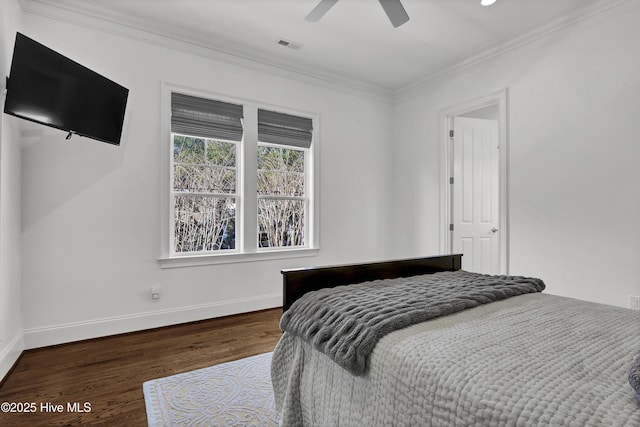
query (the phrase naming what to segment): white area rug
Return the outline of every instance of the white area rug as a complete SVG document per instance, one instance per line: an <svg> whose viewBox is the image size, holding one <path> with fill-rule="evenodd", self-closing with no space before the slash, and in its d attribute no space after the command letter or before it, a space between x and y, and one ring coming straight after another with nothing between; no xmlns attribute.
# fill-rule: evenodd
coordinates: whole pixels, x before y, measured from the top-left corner
<svg viewBox="0 0 640 427"><path fill-rule="evenodd" d="M189 372L145 382L143 386L148 423L150 427L177 426L277 426L275 407L270 373L271 353L266 353Z"/></svg>

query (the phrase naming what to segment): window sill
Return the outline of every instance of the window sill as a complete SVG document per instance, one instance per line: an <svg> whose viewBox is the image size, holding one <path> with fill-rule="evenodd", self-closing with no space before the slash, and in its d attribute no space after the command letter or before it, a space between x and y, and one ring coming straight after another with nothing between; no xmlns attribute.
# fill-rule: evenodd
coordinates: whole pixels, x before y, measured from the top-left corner
<svg viewBox="0 0 640 427"><path fill-rule="evenodd" d="M316 248L300 248L298 249L286 249L266 251L251 253L205 254L207 255L189 255L170 257L164 257L157 259L161 268L173 268L236 263L270 260L317 256L320 250Z"/></svg>

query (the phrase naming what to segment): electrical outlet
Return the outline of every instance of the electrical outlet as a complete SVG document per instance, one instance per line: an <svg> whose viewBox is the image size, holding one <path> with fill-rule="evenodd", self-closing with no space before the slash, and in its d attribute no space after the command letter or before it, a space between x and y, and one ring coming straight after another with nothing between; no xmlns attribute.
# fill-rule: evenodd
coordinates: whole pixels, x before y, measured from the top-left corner
<svg viewBox="0 0 640 427"><path fill-rule="evenodd" d="M160 288L155 286L151 288L151 298L154 300L158 300L160 297Z"/></svg>
<svg viewBox="0 0 640 427"><path fill-rule="evenodd" d="M640 296L637 296L629 295L629 308L632 309L636 310L640 310Z"/></svg>

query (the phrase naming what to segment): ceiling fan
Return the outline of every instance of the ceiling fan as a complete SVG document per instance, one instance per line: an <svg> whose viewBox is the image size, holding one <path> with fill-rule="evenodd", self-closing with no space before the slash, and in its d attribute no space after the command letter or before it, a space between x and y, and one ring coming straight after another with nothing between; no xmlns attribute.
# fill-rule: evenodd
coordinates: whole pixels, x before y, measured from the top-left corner
<svg viewBox="0 0 640 427"><path fill-rule="evenodd" d="M387 15L393 26L396 28L405 23L410 19L400 1L401 0L378 0ZM317 22L333 7L338 0L321 0L320 2L304 19L310 22Z"/></svg>

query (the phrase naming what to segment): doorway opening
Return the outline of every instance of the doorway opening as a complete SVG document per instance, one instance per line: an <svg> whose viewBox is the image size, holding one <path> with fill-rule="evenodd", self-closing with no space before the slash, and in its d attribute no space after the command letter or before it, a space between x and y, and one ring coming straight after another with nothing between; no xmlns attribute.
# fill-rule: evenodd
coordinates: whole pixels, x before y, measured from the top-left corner
<svg viewBox="0 0 640 427"><path fill-rule="evenodd" d="M441 114L442 137L441 154L441 196L440 249L442 253L463 253L462 268L469 271L491 274L508 274L508 264L507 159L507 94L506 89L482 98L446 109Z"/></svg>

